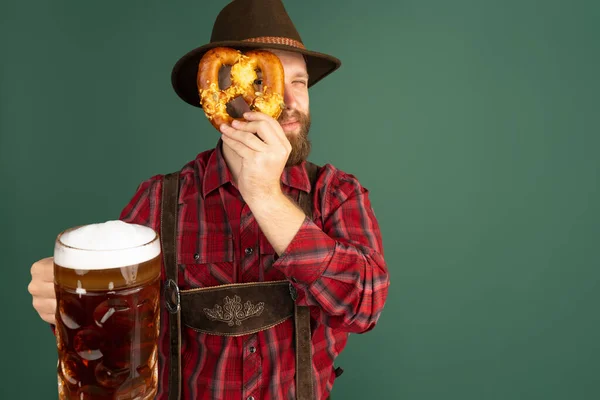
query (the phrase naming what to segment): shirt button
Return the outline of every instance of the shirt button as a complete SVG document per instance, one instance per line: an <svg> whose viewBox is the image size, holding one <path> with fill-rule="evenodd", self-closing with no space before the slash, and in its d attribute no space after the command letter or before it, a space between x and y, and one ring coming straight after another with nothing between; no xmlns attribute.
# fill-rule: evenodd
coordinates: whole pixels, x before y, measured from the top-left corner
<svg viewBox="0 0 600 400"><path fill-rule="evenodd" d="M249 350L251 352L249 353L254 353L256 352L256 348L253 346L251 346Z"/></svg>
<svg viewBox="0 0 600 400"><path fill-rule="evenodd" d="M254 400L256 399L252 396L251 396L246 399L248 400Z"/></svg>
<svg viewBox="0 0 600 400"><path fill-rule="evenodd" d="M194 253L194 259L197 260L198 260L200 256L199 255L197 252L195 255Z"/></svg>
<svg viewBox="0 0 600 400"><path fill-rule="evenodd" d="M247 255L249 255L253 253L253 248L251 247L249 247L245 249L246 256Z"/></svg>

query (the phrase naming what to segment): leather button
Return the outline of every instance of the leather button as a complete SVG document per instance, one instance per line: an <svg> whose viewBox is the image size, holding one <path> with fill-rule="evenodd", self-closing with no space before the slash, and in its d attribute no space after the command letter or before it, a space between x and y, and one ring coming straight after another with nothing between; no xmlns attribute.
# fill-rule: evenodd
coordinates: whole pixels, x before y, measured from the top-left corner
<svg viewBox="0 0 600 400"><path fill-rule="evenodd" d="M245 249L245 254L247 255L251 255L253 252L253 248L251 247L249 247Z"/></svg>

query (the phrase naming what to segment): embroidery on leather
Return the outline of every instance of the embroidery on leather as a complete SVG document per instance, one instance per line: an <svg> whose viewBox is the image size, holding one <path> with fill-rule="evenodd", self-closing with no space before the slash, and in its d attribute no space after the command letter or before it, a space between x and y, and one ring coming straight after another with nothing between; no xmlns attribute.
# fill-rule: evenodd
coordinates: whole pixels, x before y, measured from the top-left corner
<svg viewBox="0 0 600 400"><path fill-rule="evenodd" d="M246 301L242 307L241 298L236 294L232 300L229 296L225 296L223 308L218 303L211 309L205 307L203 311L208 318L214 321L226 322L230 327L234 325L241 326L242 322L246 319L260 315L264 309L264 303L260 302L254 306L250 301Z"/></svg>

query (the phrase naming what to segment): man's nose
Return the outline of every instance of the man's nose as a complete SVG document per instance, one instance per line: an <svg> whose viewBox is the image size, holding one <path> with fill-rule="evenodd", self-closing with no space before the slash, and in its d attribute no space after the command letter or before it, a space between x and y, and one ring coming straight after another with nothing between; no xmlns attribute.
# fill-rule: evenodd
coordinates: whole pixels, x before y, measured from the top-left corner
<svg viewBox="0 0 600 400"><path fill-rule="evenodd" d="M284 87L284 103L287 109L292 109L296 108L296 100L291 84L286 84Z"/></svg>

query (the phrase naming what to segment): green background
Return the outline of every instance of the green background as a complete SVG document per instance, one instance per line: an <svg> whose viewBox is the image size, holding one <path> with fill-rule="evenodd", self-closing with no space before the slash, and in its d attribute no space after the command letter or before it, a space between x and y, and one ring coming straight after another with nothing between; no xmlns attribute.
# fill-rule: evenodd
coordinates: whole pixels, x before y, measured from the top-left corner
<svg viewBox="0 0 600 400"><path fill-rule="evenodd" d="M353 335L338 362L346 371L335 384L333 399L600 399L600 305L599 76L600 7L596 1L471 0L408 0L404 1L288 0L286 6L309 48L337 55L344 62L342 68L311 89L313 162L330 163L357 176L369 190L381 226L392 285L379 325L367 335ZM0 7L0 142L2 247L2 365L0 391L1 399L56 399L56 352L53 334L33 309L27 288L32 262L52 254L55 234L72 225L116 218L142 179L176 169L216 143L218 135L200 111L178 100L170 85L170 68L183 53L208 41L215 15L227 1L145 1L2 0Z"/></svg>

